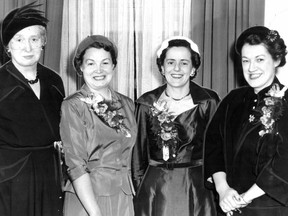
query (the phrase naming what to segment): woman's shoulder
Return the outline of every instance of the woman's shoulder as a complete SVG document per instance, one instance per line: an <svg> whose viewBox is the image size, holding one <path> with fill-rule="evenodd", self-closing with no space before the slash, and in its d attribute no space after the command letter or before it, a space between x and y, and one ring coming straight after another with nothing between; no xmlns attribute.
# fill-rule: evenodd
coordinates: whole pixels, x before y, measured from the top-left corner
<svg viewBox="0 0 288 216"><path fill-rule="evenodd" d="M152 105L153 103L154 102L158 100L158 99L161 95L165 89L166 87L166 85L163 85L157 88L144 93L136 100L136 103L146 105Z"/></svg>
<svg viewBox="0 0 288 216"><path fill-rule="evenodd" d="M117 91L114 91L116 95L120 100L130 103L134 103L133 100L129 97Z"/></svg>

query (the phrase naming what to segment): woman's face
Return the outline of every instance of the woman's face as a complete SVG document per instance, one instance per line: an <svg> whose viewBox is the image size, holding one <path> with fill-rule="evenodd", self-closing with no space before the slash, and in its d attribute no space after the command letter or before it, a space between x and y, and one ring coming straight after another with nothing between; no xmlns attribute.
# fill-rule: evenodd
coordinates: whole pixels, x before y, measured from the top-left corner
<svg viewBox="0 0 288 216"><path fill-rule="evenodd" d="M94 90L98 91L104 89L108 87L113 77L114 65L112 62L112 58L110 52L106 51L102 48L101 49L92 47L86 50L84 55L83 58L82 64L80 68L83 73L84 80L85 82L92 91Z"/></svg>
<svg viewBox="0 0 288 216"><path fill-rule="evenodd" d="M35 25L27 27L16 33L10 41L8 45L8 51L11 55L11 59L15 66L22 67L28 67L36 65L40 58L42 50L42 46L44 45L44 39L42 35L41 37L41 30L39 26Z"/></svg>
<svg viewBox="0 0 288 216"><path fill-rule="evenodd" d="M185 47L170 47L166 53L166 58L165 56L163 67L162 65L162 70L167 82L167 85L169 85L173 87L183 87L188 85L189 87L190 75L194 75L195 71L195 69L192 64L190 50Z"/></svg>
<svg viewBox="0 0 288 216"><path fill-rule="evenodd" d="M255 45L244 44L242 48L241 54L242 58L242 65L244 77L250 86L254 88L255 93L257 93L267 86L271 85L274 79L276 71L276 67L280 64L280 60L275 61L270 54L267 49L263 44Z"/></svg>

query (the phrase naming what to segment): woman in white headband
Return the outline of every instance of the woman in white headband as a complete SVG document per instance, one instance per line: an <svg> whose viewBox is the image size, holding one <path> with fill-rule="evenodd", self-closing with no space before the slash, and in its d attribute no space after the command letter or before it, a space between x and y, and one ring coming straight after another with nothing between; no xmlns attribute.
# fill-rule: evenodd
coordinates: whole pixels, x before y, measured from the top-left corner
<svg viewBox="0 0 288 216"><path fill-rule="evenodd" d="M197 45L189 39L181 36L177 36L164 41L157 53L157 63L160 73L166 78L166 83L158 88L144 94L136 102L136 118L138 122L138 135L136 144L134 148L132 165L133 169L133 176L134 184L137 190L135 201L135 215L140 216L191 216L215 215L215 211L213 198L210 192L204 188L202 176L202 159L203 139L205 128L219 101L219 97L214 91L201 87L192 81L195 77L201 62L200 55Z"/></svg>

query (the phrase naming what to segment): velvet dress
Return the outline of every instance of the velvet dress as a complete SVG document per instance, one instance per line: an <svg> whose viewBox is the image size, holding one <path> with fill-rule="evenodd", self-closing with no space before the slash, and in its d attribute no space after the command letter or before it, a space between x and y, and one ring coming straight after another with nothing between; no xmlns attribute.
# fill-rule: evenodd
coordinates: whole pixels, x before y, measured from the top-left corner
<svg viewBox="0 0 288 216"><path fill-rule="evenodd" d="M125 96L111 89L112 96L113 100L120 100L122 105L119 111L125 117L124 122L128 129L131 136L127 138L121 131L117 131L104 123L91 108L90 105L81 100L90 96L91 92L86 84L78 91L65 99L62 105L62 114L60 126L60 131L65 153L65 158L68 169L69 180L66 185L65 190L64 215L71 216L86 216L87 214L75 193L72 182L84 174L88 173L90 177L95 197L103 216L134 216L132 196L134 191L131 176L131 156L132 148L135 142L137 130L134 114L134 104L132 100Z"/></svg>
<svg viewBox="0 0 288 216"><path fill-rule="evenodd" d="M244 87L230 92L223 100L220 105L207 129L205 147L205 180L209 179L213 173L221 171L226 172L228 185L234 189L240 194L246 192L255 182L266 194L255 199L246 207L241 209L242 213L234 212L233 215L262 216L281 216L288 215L288 174L287 170L288 164L288 126L287 128L288 117L287 90L282 100L282 106L276 105L275 114L270 115L276 122L272 131L263 134L264 126L260 120L263 116L259 110L265 109L265 101L268 98L267 93L271 88L272 85L260 91L258 94L254 94L254 89L250 87ZM274 83L277 83L282 90L283 86L275 77ZM213 186L209 181L206 181L207 188Z"/></svg>
<svg viewBox="0 0 288 216"><path fill-rule="evenodd" d="M138 137L133 151L132 170L134 183L137 189L135 200L135 216L188 216L192 215L196 216L211 215L215 215L215 204L211 192L204 188L202 168L203 140L204 132L209 119L216 109L219 99L216 93L210 90L203 88L192 82L190 84L190 92L192 96L195 107L184 112L177 116L174 122L177 126L178 134L178 143L175 154L167 160L163 160L163 150L157 145L158 136L155 125L157 122L151 113L151 108L166 88L166 85L160 87L141 96L136 102L136 118L138 125Z"/></svg>
<svg viewBox="0 0 288 216"><path fill-rule="evenodd" d="M57 157L54 148L54 141L60 141L59 129L60 115L60 109L64 96L64 90L62 81L58 74L40 64L36 65L41 89L40 92L40 99L36 96L24 77L16 68L11 61L1 67L0 72L0 216L53 216L62 215L62 208L63 202Z"/></svg>

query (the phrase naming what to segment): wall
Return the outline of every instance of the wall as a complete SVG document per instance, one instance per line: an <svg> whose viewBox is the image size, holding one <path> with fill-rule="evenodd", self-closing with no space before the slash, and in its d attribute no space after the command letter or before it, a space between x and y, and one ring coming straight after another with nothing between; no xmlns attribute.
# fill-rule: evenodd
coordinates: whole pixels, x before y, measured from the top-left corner
<svg viewBox="0 0 288 216"><path fill-rule="evenodd" d="M282 38L283 38L288 49L288 30L287 26L288 14L288 1L286 0L265 0L265 26L266 26L271 29L277 30ZM288 86L288 56L286 57L287 61L286 65L280 69L278 73L278 77L281 83Z"/></svg>

